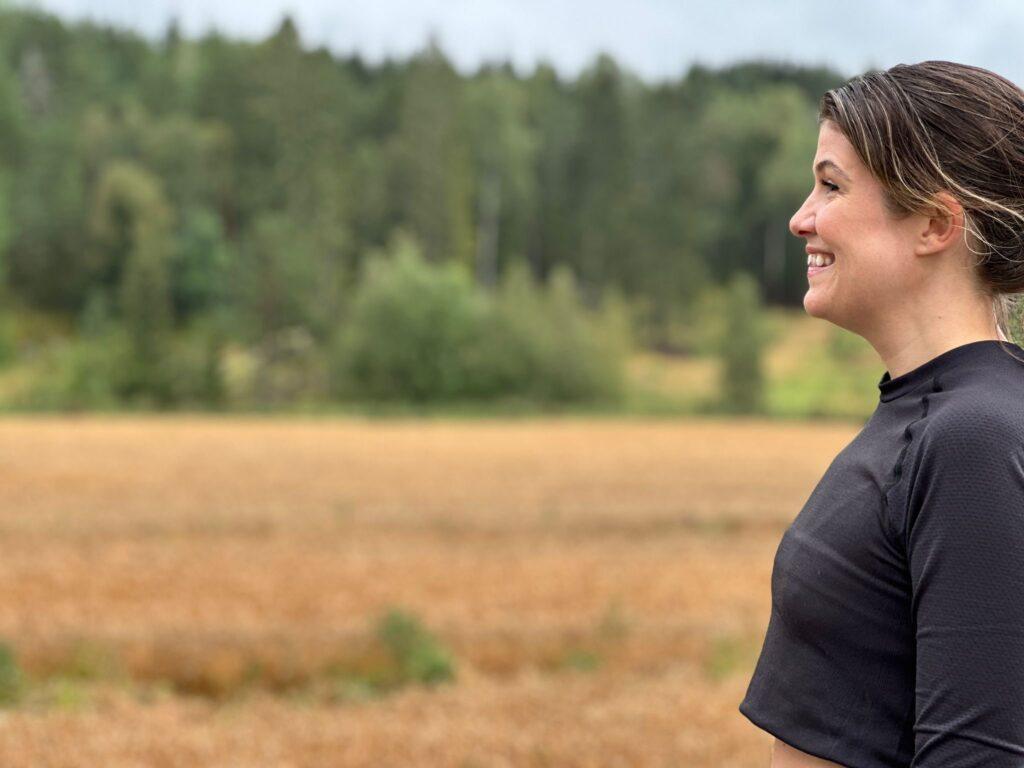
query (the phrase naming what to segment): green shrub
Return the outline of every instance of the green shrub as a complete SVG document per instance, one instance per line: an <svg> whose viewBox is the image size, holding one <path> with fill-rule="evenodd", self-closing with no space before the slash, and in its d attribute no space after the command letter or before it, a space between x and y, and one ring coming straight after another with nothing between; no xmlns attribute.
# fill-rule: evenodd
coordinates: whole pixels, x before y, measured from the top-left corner
<svg viewBox="0 0 1024 768"><path fill-rule="evenodd" d="M537 372L543 398L555 401L594 400L618 400L623 393L625 378L625 362L628 341L621 323L623 319L609 303L613 300L606 296L604 314L593 317L581 307L574 278L568 267L560 266L553 271L547 284L544 297L545 307L544 317L548 331L536 338L543 352L542 365Z"/></svg>
<svg viewBox="0 0 1024 768"><path fill-rule="evenodd" d="M15 405L35 409L76 410L113 408L118 404L120 393L120 379L126 347L126 340L123 333L115 331L104 337L85 337L52 342L43 349L30 384L16 399Z"/></svg>
<svg viewBox="0 0 1024 768"><path fill-rule="evenodd" d="M720 681L740 670L745 669L751 662L752 654L756 657L755 648L747 637L728 635L717 635L712 639L710 647L704 657L702 666L705 675L710 679Z"/></svg>
<svg viewBox="0 0 1024 768"><path fill-rule="evenodd" d="M396 664L402 682L418 682L430 685L443 681L453 679L455 675L454 665L450 653L426 630L422 626L416 617L397 609L392 609L381 620L378 627L378 637L388 650Z"/></svg>
<svg viewBox="0 0 1024 768"><path fill-rule="evenodd" d="M582 671L593 671L600 667L602 662L601 657L596 653L590 650L583 648L574 648L567 651L562 658L559 665L561 668Z"/></svg>
<svg viewBox="0 0 1024 768"><path fill-rule="evenodd" d="M169 402L178 405L209 407L220 407L226 403L227 395L223 361L226 338L223 332L211 323L196 321L185 331L174 338L168 346L168 359L166 363L168 370Z"/></svg>
<svg viewBox="0 0 1024 768"><path fill-rule="evenodd" d="M0 642L0 706L10 706L19 702L23 694L25 686L24 676L17 662L13 651L7 643Z"/></svg>
<svg viewBox="0 0 1024 768"><path fill-rule="evenodd" d="M400 239L394 244L392 257L375 254L368 257L362 281L354 298L349 322L342 335L337 352L335 372L336 391L373 399L423 401L453 399L464 395L473 388L459 357L461 350L472 343L485 309L464 270L453 264L435 268L423 262L412 240Z"/></svg>
<svg viewBox="0 0 1024 768"><path fill-rule="evenodd" d="M14 361L16 357L16 348L14 318L8 313L2 313L0 316L0 368L6 367Z"/></svg>
<svg viewBox="0 0 1024 768"><path fill-rule="evenodd" d="M762 360L766 341L766 335L762 323L760 294L758 284L750 274L742 272L732 278L724 295L724 322L718 344L718 352L722 364L719 390L721 394L720 408L730 413L753 413L764 409L765 383Z"/></svg>
<svg viewBox="0 0 1024 768"><path fill-rule="evenodd" d="M625 389L625 366L630 344L629 314L622 299L609 293L600 312L589 312L581 304L572 274L565 268L554 271L546 287L536 286L525 263L513 263L504 273L496 296L475 287L466 271L453 264L438 266L424 263L413 241L401 238L392 245L392 256L371 256L352 303L351 312L332 353L333 393L338 396L377 400L448 401L464 399L484 400L517 398L540 402L619 401Z"/></svg>
<svg viewBox="0 0 1024 768"><path fill-rule="evenodd" d="M76 642L61 665L59 671L60 677L71 680L88 682L102 680L124 679L126 675L120 658L114 649L93 641L83 639Z"/></svg>
<svg viewBox="0 0 1024 768"><path fill-rule="evenodd" d="M323 353L308 330L298 325L268 334L254 350L253 362L255 366L250 395L254 403L262 407L298 403L324 394Z"/></svg>
<svg viewBox="0 0 1024 768"><path fill-rule="evenodd" d="M689 312L691 344L692 351L698 355L717 355L724 332L725 314L722 310L727 301L727 293L725 288L712 282L702 289Z"/></svg>

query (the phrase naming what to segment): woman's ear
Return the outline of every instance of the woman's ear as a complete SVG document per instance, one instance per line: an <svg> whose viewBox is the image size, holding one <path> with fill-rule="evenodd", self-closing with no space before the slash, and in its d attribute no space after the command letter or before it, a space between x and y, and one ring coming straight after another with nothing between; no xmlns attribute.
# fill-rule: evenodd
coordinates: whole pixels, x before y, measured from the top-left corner
<svg viewBox="0 0 1024 768"><path fill-rule="evenodd" d="M964 223L964 208L952 194L944 191L935 195L935 204L932 212L920 233L920 237L915 252L922 255L944 251L956 245L958 241L963 241Z"/></svg>

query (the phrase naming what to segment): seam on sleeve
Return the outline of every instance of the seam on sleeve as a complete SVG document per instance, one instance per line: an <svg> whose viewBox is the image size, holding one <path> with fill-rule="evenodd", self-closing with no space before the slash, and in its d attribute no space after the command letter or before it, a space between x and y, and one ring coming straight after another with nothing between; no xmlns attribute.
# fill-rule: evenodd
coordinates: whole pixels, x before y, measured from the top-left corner
<svg viewBox="0 0 1024 768"><path fill-rule="evenodd" d="M904 443L888 476L889 480L883 488L882 495L885 522L889 530L889 534L893 541L901 541L900 527L895 525L889 505L889 493L898 485L902 479L905 458L914 437L913 427L927 417L929 409L929 402L930 392L921 396L921 413L919 417L909 422L903 430ZM938 376L934 376L932 380L931 394L942 391L941 383Z"/></svg>

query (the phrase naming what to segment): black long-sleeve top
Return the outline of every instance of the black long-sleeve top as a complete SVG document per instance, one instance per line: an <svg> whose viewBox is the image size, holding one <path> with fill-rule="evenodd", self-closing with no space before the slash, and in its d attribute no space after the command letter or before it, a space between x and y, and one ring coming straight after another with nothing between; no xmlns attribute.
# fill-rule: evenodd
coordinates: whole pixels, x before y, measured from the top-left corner
<svg viewBox="0 0 1024 768"><path fill-rule="evenodd" d="M1024 361L1024 348L1008 342L982 340L959 346L896 378L882 374L878 406L857 436L837 455L780 541L771 575L771 614L761 653L739 711L753 723L800 750L851 768L1021 768L1024 764Z"/></svg>

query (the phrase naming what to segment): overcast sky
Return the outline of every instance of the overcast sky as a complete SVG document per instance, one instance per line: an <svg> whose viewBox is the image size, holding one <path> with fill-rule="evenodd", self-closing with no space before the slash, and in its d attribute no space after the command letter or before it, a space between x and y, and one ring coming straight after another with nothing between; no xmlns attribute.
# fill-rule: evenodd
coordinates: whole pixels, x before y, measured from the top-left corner
<svg viewBox="0 0 1024 768"><path fill-rule="evenodd" d="M574 76L601 51L609 52L626 68L650 81L681 77L693 61L715 66L755 57L809 64L828 64L849 76L867 68L944 58L989 68L1024 86L1024 59L1019 53L1024 34L1024 3L1016 0L922 0L912 3L871 0L843 4L821 0L589 0L210 0L35 0L20 4L40 7L68 18L88 18L128 26L152 37L163 33L168 19L175 15L190 38L215 28L233 36L258 40L273 31L286 11L291 13L307 46L324 44L340 54L358 51L374 63L386 56L403 58L422 47L429 33L435 32L442 48L461 71L472 72L481 62L511 60L519 72L530 72L538 59L546 60L567 76Z"/></svg>

